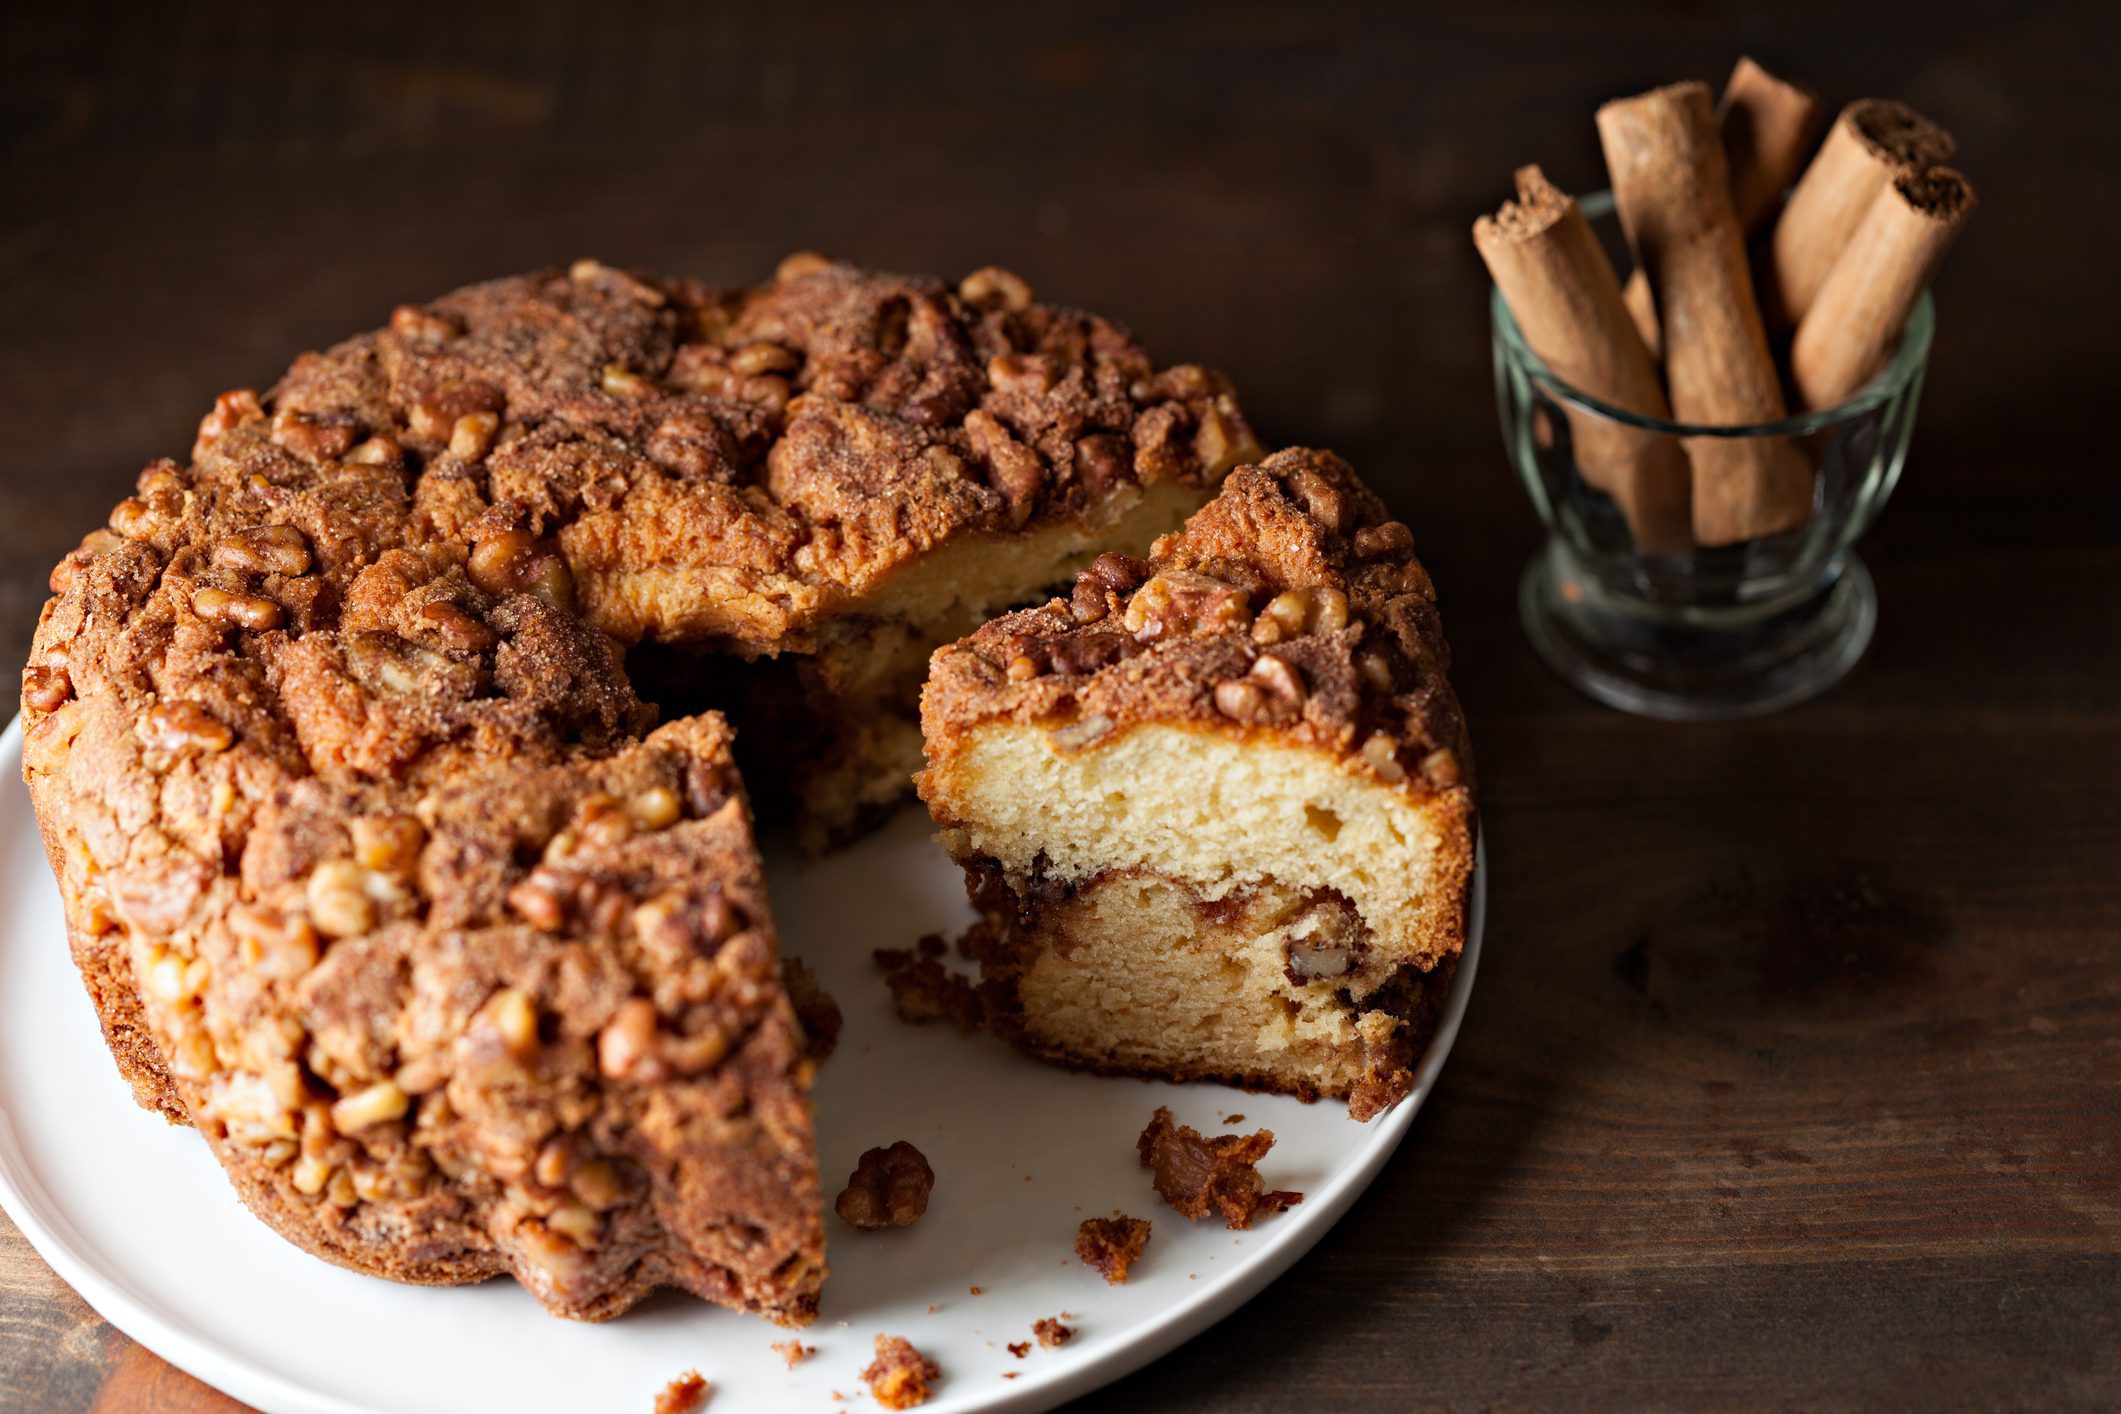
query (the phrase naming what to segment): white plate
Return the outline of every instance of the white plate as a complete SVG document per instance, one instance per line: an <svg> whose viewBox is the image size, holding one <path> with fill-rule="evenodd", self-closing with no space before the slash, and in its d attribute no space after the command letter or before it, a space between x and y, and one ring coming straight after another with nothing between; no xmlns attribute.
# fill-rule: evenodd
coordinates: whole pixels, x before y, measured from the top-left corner
<svg viewBox="0 0 2121 1414"><path fill-rule="evenodd" d="M610 1324L554 1320L509 1280L450 1290L408 1287L343 1271L291 1247L246 1213L197 1136L136 1107L108 1056L65 945L62 915L20 775L19 721L0 741L0 1200L44 1259L114 1325L176 1366L273 1413L642 1410L667 1380L695 1367L716 1387L711 1414L867 1401L858 1373L878 1332L905 1335L944 1369L931 1411L1044 1410L1134 1370L1220 1319L1286 1269L1327 1231L1386 1162L1432 1086L1460 1022L1476 967L1484 909L1484 866L1476 875L1469 939L1440 1030L1407 1101L1368 1125L1351 1124L1338 1104L1071 1074L1030 1061L989 1038L897 1022L868 954L968 920L960 879L914 809L868 840L821 862L775 856L768 864L784 946L809 960L846 1012L845 1032L816 1089L824 1190L835 1194L862 1149L907 1138L928 1156L938 1176L929 1212L913 1229L866 1235L827 1218L831 1273L818 1322L800 1337L819 1351L790 1371L768 1346L790 1332L667 1292ZM1304 1202L1245 1234L1183 1220L1156 1203L1134 1142L1156 1104L1205 1131L1271 1126L1278 1140L1262 1171L1272 1186L1302 1190ZM1119 1209L1153 1220L1153 1238L1128 1284L1110 1288L1071 1254L1078 1222ZM1078 1335L1067 1347L1012 1357L1005 1345L1030 1340L1033 1320L1066 1312Z"/></svg>

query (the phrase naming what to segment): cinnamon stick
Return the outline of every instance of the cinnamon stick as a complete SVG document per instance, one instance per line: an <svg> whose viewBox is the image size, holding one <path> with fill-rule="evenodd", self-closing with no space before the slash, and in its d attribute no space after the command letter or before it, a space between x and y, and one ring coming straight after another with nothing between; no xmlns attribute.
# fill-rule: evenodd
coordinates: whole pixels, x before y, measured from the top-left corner
<svg viewBox="0 0 2121 1414"><path fill-rule="evenodd" d="M1805 407L1816 410L1841 402L1862 387L1886 362L1912 309L1975 207L1974 190L1962 175L1947 166L1901 175L1880 192L1825 278L1796 332L1791 353L1792 380Z"/></svg>
<svg viewBox="0 0 2121 1414"><path fill-rule="evenodd" d="M1653 362L1662 362L1663 355L1661 323L1647 277L1638 265L1631 272L1623 291L1623 302Z"/></svg>
<svg viewBox="0 0 2121 1414"><path fill-rule="evenodd" d="M1742 231L1750 235L1772 215L1800 173L1825 113L1818 96L1771 73L1749 57L1740 57L1727 82L1718 107L1720 137L1729 166L1734 208Z"/></svg>
<svg viewBox="0 0 2121 1414"><path fill-rule="evenodd" d="M1719 133L1729 170L1734 207L1741 231L1748 237L1765 224L1799 174L1824 114L1818 96L1769 72L1747 55L1740 57L1726 83L1717 110ZM1654 360L1662 358L1661 329L1645 275L1637 268L1622 293Z"/></svg>
<svg viewBox="0 0 2121 1414"><path fill-rule="evenodd" d="M1903 104L1891 100L1863 99L1846 106L1793 192L1773 230L1762 269L1762 298L1767 319L1779 328L1793 327L1803 320L1833 264L1879 196L1897 176L1948 161L1957 147L1951 135Z"/></svg>
<svg viewBox="0 0 2121 1414"><path fill-rule="evenodd" d="M1727 165L1705 85L1692 81L1602 105L1596 117L1620 218L1662 316L1669 401L1678 420L1709 427L1779 421L1786 411L1755 299L1728 179ZM1810 517L1813 472L1800 450L1783 438L1694 437L1685 441L1692 472L1692 518L1695 541L1703 545L1728 544L1793 528Z"/></svg>
<svg viewBox="0 0 2121 1414"><path fill-rule="evenodd" d="M1474 223L1474 241L1527 343L1555 375L1572 386L1632 413L1669 420L1670 410L1655 367L1624 306L1616 274L1575 200L1552 185L1536 165L1516 171L1517 199ZM1689 481L1684 452L1672 437L1644 431L1564 403L1577 464L1585 480L1615 499L1638 545L1650 552L1680 551L1690 546Z"/></svg>

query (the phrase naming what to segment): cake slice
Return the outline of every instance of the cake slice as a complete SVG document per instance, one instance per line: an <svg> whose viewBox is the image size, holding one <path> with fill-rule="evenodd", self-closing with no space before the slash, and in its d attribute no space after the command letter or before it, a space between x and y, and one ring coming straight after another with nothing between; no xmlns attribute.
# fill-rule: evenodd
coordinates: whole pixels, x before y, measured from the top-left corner
<svg viewBox="0 0 2121 1414"><path fill-rule="evenodd" d="M1429 578L1412 553L1412 536L1336 455L1294 448L1232 473L1216 498L1141 559L1107 553L1077 578L1071 597L1001 617L935 655L922 703L927 768L916 781L983 917L973 934L988 1025L1033 1054L1093 1070L1181 1080L1216 1080L1304 1096L1347 1096L1351 1115L1367 1119L1404 1095L1463 940L1475 827L1471 763Z"/></svg>

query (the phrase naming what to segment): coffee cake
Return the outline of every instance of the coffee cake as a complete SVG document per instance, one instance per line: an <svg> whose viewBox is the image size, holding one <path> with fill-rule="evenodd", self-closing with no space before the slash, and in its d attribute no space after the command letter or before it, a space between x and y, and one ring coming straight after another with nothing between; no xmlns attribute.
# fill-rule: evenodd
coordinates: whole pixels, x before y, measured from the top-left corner
<svg viewBox="0 0 2121 1414"><path fill-rule="evenodd" d="M763 752L815 840L840 836L902 792L917 754L913 699L926 649L1065 574L1099 550L1174 525L1253 444L1222 379L1194 366L1157 370L1122 330L1094 316L1034 302L1020 278L989 268L953 287L798 256L760 289L725 291L583 263L398 308L386 328L298 360L271 393L229 392L203 421L188 465L162 461L55 572L22 688L25 772L67 912L72 948L114 1054L141 1103L200 1129L250 1207L293 1242L354 1269L425 1284L512 1274L555 1313L607 1318L662 1284L795 1324L813 1316L825 1262L807 1088L828 1036L806 1035L783 975L728 725L717 711L661 711L636 682L755 710ZM793 996L823 1026L831 1013L798 978Z"/></svg>
<svg viewBox="0 0 2121 1414"><path fill-rule="evenodd" d="M1090 1069L1184 1080L1217 1080L1308 1096L1344 1096L1363 1119L1405 1095L1435 1007L1463 944L1474 825L1470 755L1429 578L1413 554L1411 534L1335 455L1298 448L1232 473L1217 498L1140 560L1109 552L1078 577L1070 597L1001 617L935 655L922 706L928 765L918 784L983 918L974 936L988 1023L1032 1053Z"/></svg>

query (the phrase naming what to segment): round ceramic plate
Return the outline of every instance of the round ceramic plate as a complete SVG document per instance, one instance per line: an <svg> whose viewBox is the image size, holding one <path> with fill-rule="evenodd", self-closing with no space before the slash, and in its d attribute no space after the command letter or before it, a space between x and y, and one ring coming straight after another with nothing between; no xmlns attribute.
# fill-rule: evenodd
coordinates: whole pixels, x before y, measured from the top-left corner
<svg viewBox="0 0 2121 1414"><path fill-rule="evenodd" d="M879 1332L906 1336L944 1370L930 1411L1043 1410L1134 1370L1238 1307L1321 1238L1383 1166L1433 1085L1465 1009L1481 943L1485 868L1476 874L1469 940L1440 1029L1408 1100L1365 1126L1350 1122L1342 1105L1073 1074L1032 1062L990 1038L897 1021L869 954L970 920L960 880L916 808L860 844L820 861L775 854L767 861L784 947L809 961L845 1010L846 1028L815 1092L824 1191L835 1194L863 1149L905 1138L927 1154L938 1177L927 1216L910 1229L858 1234L828 1216L830 1275L819 1320L800 1337L817 1352L791 1369L769 1346L791 1332L668 1292L603 1326L552 1319L509 1280L450 1290L403 1286L341 1270L291 1247L246 1213L198 1137L136 1107L107 1054L65 944L61 908L22 783L19 723L0 742L0 1200L43 1257L114 1325L175 1365L268 1412L646 1410L666 1381L695 1368L715 1386L712 1412L836 1408L833 1395L867 1400L859 1373ZM1135 1139L1159 1103L1204 1132L1271 1127L1277 1143L1260 1168L1270 1186L1302 1191L1303 1202L1244 1233L1182 1219L1158 1204L1135 1153ZM1119 1210L1153 1220L1153 1236L1129 1283L1111 1288L1071 1254L1078 1223ZM1078 1334L1062 1349L1039 1348L1030 1327L1040 1317L1062 1317Z"/></svg>

